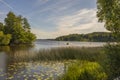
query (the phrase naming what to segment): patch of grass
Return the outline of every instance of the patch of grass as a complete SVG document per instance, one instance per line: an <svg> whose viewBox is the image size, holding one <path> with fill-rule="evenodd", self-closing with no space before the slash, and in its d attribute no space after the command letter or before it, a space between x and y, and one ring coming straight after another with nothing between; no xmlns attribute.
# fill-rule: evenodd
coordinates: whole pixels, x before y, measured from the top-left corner
<svg viewBox="0 0 120 80"><path fill-rule="evenodd" d="M64 47L62 48L54 48L46 50L41 50L33 52L35 51L33 51L31 52L22 50L13 52L8 54L10 55L10 56L17 61L32 61L30 60L37 61L54 61L69 60L81 60L96 61L101 61L101 58L105 58L103 57L105 56L103 52L103 48L97 47L99 48L95 47L87 48L82 47L84 48L74 47Z"/></svg>
<svg viewBox="0 0 120 80"><path fill-rule="evenodd" d="M96 62L81 61L70 65L68 68L67 72L59 79L61 80L107 80L107 76L106 73L105 73L103 68Z"/></svg>
<svg viewBox="0 0 120 80"><path fill-rule="evenodd" d="M56 48L48 50L42 50L41 52L41 50L38 52L36 53L38 53L37 56L39 59L44 60L69 60L73 59L86 60L95 61L96 59L97 58L98 58L103 50L102 48L94 48L96 47L92 48L86 48L82 47L84 48L74 47L66 47L62 48Z"/></svg>

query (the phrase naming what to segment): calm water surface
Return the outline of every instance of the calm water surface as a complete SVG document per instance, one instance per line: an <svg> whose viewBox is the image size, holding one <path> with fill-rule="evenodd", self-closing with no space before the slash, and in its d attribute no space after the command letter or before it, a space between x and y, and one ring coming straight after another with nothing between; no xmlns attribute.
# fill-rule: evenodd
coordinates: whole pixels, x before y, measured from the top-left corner
<svg viewBox="0 0 120 80"><path fill-rule="evenodd" d="M58 76L62 75L66 70L66 63L68 63L71 61L57 61L59 60L51 61L47 61L41 60L43 61L37 60L39 58L34 58L34 59L32 58L37 56L36 51L43 50L43 49L46 50L53 48L62 47L93 47L97 47L105 45L105 43L97 42L79 42L61 41L37 41L33 44L35 45L24 46L26 45L16 46L1 46L0 49L0 80L44 80L51 79L56 80Z"/></svg>
<svg viewBox="0 0 120 80"><path fill-rule="evenodd" d="M101 42L85 42L71 41L36 41L35 44L35 48L38 49L43 49L44 48L45 49L57 47L72 47L70 46L75 47L99 47L104 45L107 43Z"/></svg>

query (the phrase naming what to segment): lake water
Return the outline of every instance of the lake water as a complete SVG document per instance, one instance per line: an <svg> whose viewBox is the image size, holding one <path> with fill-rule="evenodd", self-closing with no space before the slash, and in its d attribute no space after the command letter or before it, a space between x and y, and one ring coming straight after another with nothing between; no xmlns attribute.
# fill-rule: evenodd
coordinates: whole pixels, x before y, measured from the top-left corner
<svg viewBox="0 0 120 80"><path fill-rule="evenodd" d="M36 55L37 55L36 52L41 50L46 51L52 48L65 47L100 47L104 45L105 45L105 43L99 42L81 42L63 41L38 41L34 42L34 45L30 45L24 46L26 45L16 46L1 46L0 49L0 80L44 80L51 79L56 80L58 76L62 75L66 70L66 63L70 62L72 61L60 61L56 60L52 61L48 60L42 60L42 61L38 59Z"/></svg>
<svg viewBox="0 0 120 80"><path fill-rule="evenodd" d="M33 48L40 49L45 49L57 47L98 47L103 46L107 43L101 42L86 42L72 41L46 41L42 40L44 41L36 41L35 43L35 47Z"/></svg>

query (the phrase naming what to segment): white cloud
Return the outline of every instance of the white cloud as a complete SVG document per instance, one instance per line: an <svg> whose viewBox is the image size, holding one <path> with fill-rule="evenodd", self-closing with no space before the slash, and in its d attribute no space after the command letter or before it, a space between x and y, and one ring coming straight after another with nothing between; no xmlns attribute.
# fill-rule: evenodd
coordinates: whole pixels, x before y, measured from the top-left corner
<svg viewBox="0 0 120 80"><path fill-rule="evenodd" d="M37 37L40 38L54 38L58 36L71 34L76 33L80 33L78 34L82 33L86 33L95 32L100 31L98 32L107 31L104 27L104 24L102 23L98 23L96 16L96 9L83 9L79 11L74 13L74 14L66 16L64 16L60 18L54 19L56 20L55 22L57 30L53 32L49 32L41 30L35 29L33 31L36 35L37 33Z"/></svg>
<svg viewBox="0 0 120 80"><path fill-rule="evenodd" d="M82 10L81 10L76 13L72 15L66 16L60 19L57 25L58 25L59 30L64 30L66 29L64 28L73 30L77 29L84 30L82 29L87 29L93 27L95 23L97 23L96 15L96 11L93 9L90 10L84 9Z"/></svg>
<svg viewBox="0 0 120 80"><path fill-rule="evenodd" d="M57 34L55 33L57 32L48 32L43 30L37 29L32 29L32 31L35 35L36 33L37 38L40 39L55 38Z"/></svg>

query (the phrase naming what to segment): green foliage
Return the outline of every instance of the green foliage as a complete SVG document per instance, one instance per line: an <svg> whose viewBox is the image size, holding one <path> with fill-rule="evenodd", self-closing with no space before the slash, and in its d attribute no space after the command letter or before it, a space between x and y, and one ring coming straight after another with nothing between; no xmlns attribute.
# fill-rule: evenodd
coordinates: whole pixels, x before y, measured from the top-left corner
<svg viewBox="0 0 120 80"><path fill-rule="evenodd" d="M23 27L25 31L30 31L30 24L29 24L27 19L25 18L23 18Z"/></svg>
<svg viewBox="0 0 120 80"><path fill-rule="evenodd" d="M4 27L3 23L0 22L0 31L3 31L4 29Z"/></svg>
<svg viewBox="0 0 120 80"><path fill-rule="evenodd" d="M105 55L101 54L101 51L104 49L100 48L79 48L69 47L65 48L66 47L62 48L58 48L52 49L45 51L46 50L41 50L38 52L37 53L37 57L41 60L45 60L43 61L48 60L72 60L76 59L81 60L96 61L99 59L102 60L100 59L105 57L103 56Z"/></svg>
<svg viewBox="0 0 120 80"><path fill-rule="evenodd" d="M22 18L22 16L16 16L13 12L9 12L7 15L7 16L4 21L5 21L5 25L2 24L4 23L0 23L0 31L2 31L6 34L11 34L12 36L10 42L10 44L21 44L32 43L36 38L36 36L32 33L30 31L30 26L26 18Z"/></svg>
<svg viewBox="0 0 120 80"><path fill-rule="evenodd" d="M119 63L120 59L120 0L97 0L97 6L98 10L97 12L97 16L100 22L104 22L105 24L106 29L107 29L112 32L112 34L114 38L114 40L117 42L114 44L109 44L105 47L105 51L108 56L109 61L108 59L109 70L108 75L109 73L109 80L112 80L120 76L120 67Z"/></svg>
<svg viewBox="0 0 120 80"><path fill-rule="evenodd" d="M109 70L108 74L110 79L108 80L112 80L120 76L120 44L116 44L118 45L107 45L105 48L105 53L106 53L109 60L108 59L108 64L106 65L109 65Z"/></svg>
<svg viewBox="0 0 120 80"><path fill-rule="evenodd" d="M36 52L32 51L32 53L37 54L33 56L29 55L31 52L24 52L20 53L20 55L21 53L23 57L22 59L18 58L19 60L30 61L30 60L35 61L60 61L75 60L80 60L95 61L100 62L102 58L102 62L103 60L104 62L105 58L106 55L101 53L101 50L104 50L101 48L94 48L96 47L92 48L74 48L70 47L72 48L57 48L46 50L34 51ZM24 50L28 49L32 49L30 48L34 46L30 45L20 45L18 46L13 46L11 47L11 51L15 52L19 51L24 49ZM16 56L16 57L20 57L18 56L17 55L19 55L19 53L17 54L16 52Z"/></svg>
<svg viewBox="0 0 120 80"><path fill-rule="evenodd" d="M9 44L11 39L11 35L9 34L5 35L1 30L0 33L0 45L8 45Z"/></svg>
<svg viewBox="0 0 120 80"><path fill-rule="evenodd" d="M105 25L106 29L110 30L113 34L115 39L117 40L115 41L120 41L120 0L97 0L97 8L98 6L97 17L98 17L100 22L105 22Z"/></svg>
<svg viewBox="0 0 120 80"><path fill-rule="evenodd" d="M112 34L111 33L103 32L93 32L95 33L83 34L72 34L65 36L57 37L56 40L61 41L87 41L100 42L106 42L110 41L111 42L115 41L113 38Z"/></svg>
<svg viewBox="0 0 120 80"><path fill-rule="evenodd" d="M63 76L61 80L106 80L107 78L107 76L103 69L98 63L94 62L90 62L82 61L84 62L75 63L69 66L67 71Z"/></svg>

